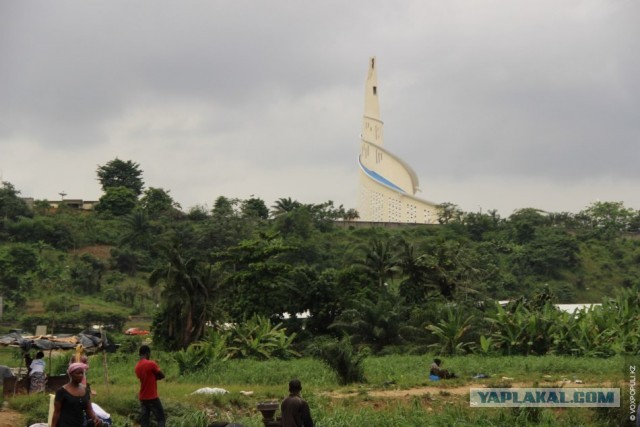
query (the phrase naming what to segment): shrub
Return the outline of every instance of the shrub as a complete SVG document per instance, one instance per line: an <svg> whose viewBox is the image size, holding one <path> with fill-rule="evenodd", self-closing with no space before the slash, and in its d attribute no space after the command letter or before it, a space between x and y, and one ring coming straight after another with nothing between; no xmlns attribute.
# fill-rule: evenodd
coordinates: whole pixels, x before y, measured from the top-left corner
<svg viewBox="0 0 640 427"><path fill-rule="evenodd" d="M342 339L338 340L329 339L322 342L309 349L314 356L322 360L335 371L341 384L347 384L359 382L366 382L364 371L364 361L368 355L367 349L358 350L353 347L348 336L344 336Z"/></svg>
<svg viewBox="0 0 640 427"><path fill-rule="evenodd" d="M207 365L213 358L214 354L213 348L209 343L203 342L196 342L198 343L193 343L186 349L173 353L173 357L178 365L180 375L191 373L201 369Z"/></svg>
<svg viewBox="0 0 640 427"><path fill-rule="evenodd" d="M127 353L132 353L137 354L138 351L144 340L143 336L135 335L124 335L119 343L120 345L118 349L120 352Z"/></svg>
<svg viewBox="0 0 640 427"><path fill-rule="evenodd" d="M279 323L273 326L269 319L263 316L254 315L253 317L228 329L220 329L210 334L207 339L216 349L216 359L231 359L252 358L262 360L274 358L287 359L301 356L291 347L297 334L286 335L287 330Z"/></svg>

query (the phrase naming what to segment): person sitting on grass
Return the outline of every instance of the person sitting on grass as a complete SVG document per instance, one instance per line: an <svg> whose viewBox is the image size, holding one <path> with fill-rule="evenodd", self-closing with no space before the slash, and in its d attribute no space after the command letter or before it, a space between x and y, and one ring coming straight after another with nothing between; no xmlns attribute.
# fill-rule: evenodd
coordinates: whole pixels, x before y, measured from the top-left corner
<svg viewBox="0 0 640 427"><path fill-rule="evenodd" d="M436 357L431 365L430 371L430 375L438 377L438 379L442 378L443 379L456 378L456 374L445 369L441 368L442 361Z"/></svg>

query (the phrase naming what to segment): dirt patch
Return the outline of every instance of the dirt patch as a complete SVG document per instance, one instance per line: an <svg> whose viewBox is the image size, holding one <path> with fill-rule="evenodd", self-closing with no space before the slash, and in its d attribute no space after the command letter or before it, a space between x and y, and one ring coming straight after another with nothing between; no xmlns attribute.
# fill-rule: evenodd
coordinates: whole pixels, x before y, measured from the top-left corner
<svg viewBox="0 0 640 427"><path fill-rule="evenodd" d="M101 260L108 260L111 256L111 252L112 246L106 245L96 245L92 246L88 246L70 251L72 254L76 255L89 254Z"/></svg>
<svg viewBox="0 0 640 427"><path fill-rule="evenodd" d="M456 387L436 386L427 386L404 389L376 389L364 390L357 392L335 392L327 393L326 396L338 399L354 397L364 394L370 397L378 398L407 399L417 396L429 395L433 396L442 395L454 395L456 396L469 395L470 388L484 388L489 386L489 383L472 383ZM555 382L557 383L538 384L538 387L592 387L596 386L611 387L611 384L588 384L584 383L580 384ZM516 383L510 383L510 388L524 388L533 387L532 382L520 382Z"/></svg>
<svg viewBox="0 0 640 427"><path fill-rule="evenodd" d="M486 385L480 384L469 384L459 387L445 387L429 386L404 389L378 389L364 390L360 392L338 392L328 393L327 396L338 399L343 398L355 397L365 392L367 396L379 398L388 398L399 399L425 395L449 394L458 395L468 394L471 387L486 387Z"/></svg>
<svg viewBox="0 0 640 427"><path fill-rule="evenodd" d="M23 416L18 412L12 410L6 409L8 410L0 410L0 427L14 427L26 424L25 423Z"/></svg>

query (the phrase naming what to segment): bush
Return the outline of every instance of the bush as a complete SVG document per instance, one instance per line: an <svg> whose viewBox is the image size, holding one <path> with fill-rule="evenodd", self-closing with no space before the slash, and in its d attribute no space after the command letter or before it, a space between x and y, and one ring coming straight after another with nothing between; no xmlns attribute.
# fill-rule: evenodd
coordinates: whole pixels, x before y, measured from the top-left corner
<svg viewBox="0 0 640 427"><path fill-rule="evenodd" d="M280 323L273 325L269 319L262 316L254 315L253 317L228 329L222 329L212 332L206 340L216 349L216 359L237 359L250 358L264 360L273 358L288 359L301 356L292 347L296 334L287 335L287 330Z"/></svg>
<svg viewBox="0 0 640 427"><path fill-rule="evenodd" d="M119 343L120 345L118 349L119 352L128 353L132 353L137 354L138 351L144 340L143 336L137 335L124 335Z"/></svg>
<svg viewBox="0 0 640 427"><path fill-rule="evenodd" d="M329 339L315 345L309 349L314 356L322 360L335 371L341 384L347 384L361 382L366 382L364 371L364 361L368 355L368 350L358 350L353 347L348 336L344 336L340 341Z"/></svg>
<svg viewBox="0 0 640 427"><path fill-rule="evenodd" d="M196 343L192 343L187 349L178 351L172 354L174 359L178 365L180 375L191 373L201 369L207 365L214 358L214 353L213 346L205 342L198 342Z"/></svg>

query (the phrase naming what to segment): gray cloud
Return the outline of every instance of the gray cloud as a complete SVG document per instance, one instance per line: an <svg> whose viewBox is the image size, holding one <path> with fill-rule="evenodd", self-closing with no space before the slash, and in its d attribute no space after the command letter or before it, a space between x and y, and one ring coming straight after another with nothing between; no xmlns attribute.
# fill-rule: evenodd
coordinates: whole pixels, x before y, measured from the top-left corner
<svg viewBox="0 0 640 427"><path fill-rule="evenodd" d="M628 207L640 208L638 167L640 127L640 56L640 5L630 1L513 2L509 1L412 1L395 4L381 1L327 2L294 2L281 0L269 2L132 2L25 1L3 4L0 18L0 167L4 179L14 183L25 195L53 199L62 188L72 197L97 198L101 195L95 179L95 168L117 156L141 163L147 185L166 188L184 207L212 202L221 193L230 197L261 196L269 204L278 197L294 197L307 202L333 201L355 207L356 165L367 57L376 54L386 147L411 163L421 179L425 199L456 202L466 210L498 208L506 215L518 207L536 206L555 211L576 211L599 199L624 200Z"/></svg>

